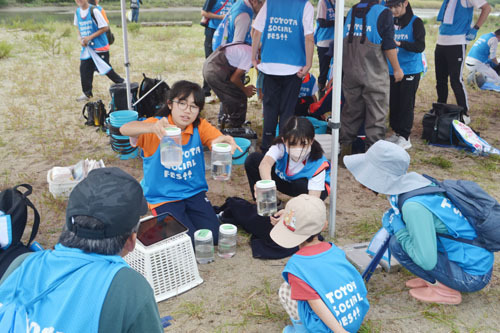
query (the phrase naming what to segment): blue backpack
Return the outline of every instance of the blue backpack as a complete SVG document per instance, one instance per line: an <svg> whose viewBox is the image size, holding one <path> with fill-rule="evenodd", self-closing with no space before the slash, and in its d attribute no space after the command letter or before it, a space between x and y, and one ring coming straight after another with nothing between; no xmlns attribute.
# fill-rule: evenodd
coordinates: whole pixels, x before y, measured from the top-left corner
<svg viewBox="0 0 500 333"><path fill-rule="evenodd" d="M400 211L405 201L410 198L419 195L442 193L459 209L462 214L476 231L477 235L475 239L471 240L458 237L456 238L450 235L438 233L439 236L484 248L492 252L500 251L500 204L480 187L477 183L471 181L461 180L444 180L442 183L427 175L422 175L438 186L429 186L398 195L398 206Z"/></svg>

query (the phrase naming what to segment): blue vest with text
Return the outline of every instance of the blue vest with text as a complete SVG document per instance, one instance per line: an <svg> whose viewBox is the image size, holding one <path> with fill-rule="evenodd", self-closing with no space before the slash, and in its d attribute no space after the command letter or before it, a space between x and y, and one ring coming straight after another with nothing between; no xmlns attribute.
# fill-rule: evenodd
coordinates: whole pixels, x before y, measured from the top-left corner
<svg viewBox="0 0 500 333"><path fill-rule="evenodd" d="M366 34L367 38L371 43L379 45L383 41L378 31L377 23L379 15L388 8L378 4L374 4L370 9L366 15ZM363 19L359 17L355 17L355 26L353 32L354 36L362 36ZM348 13L344 26L344 37L347 37L349 33L352 13L353 9L351 8Z"/></svg>
<svg viewBox="0 0 500 333"><path fill-rule="evenodd" d="M238 0L232 7L228 15L229 15L228 36L227 43L233 42L235 29L235 21L238 15L245 13L249 14L250 20L248 30L244 42L250 45L252 44L251 33L251 25L253 14L253 10L245 4L244 0Z"/></svg>
<svg viewBox="0 0 500 333"><path fill-rule="evenodd" d="M81 37L89 36L99 30L98 26L91 16L90 11L94 9L94 6L89 6L89 12L85 18L81 18L80 12L81 10L79 7L76 11L77 22ZM104 33L93 39L89 45L93 50L104 47L108 45L108 41L105 33ZM84 48L82 46L81 52L80 59L86 60L81 58L84 52Z"/></svg>
<svg viewBox="0 0 500 333"><path fill-rule="evenodd" d="M470 29L473 15L473 7L468 8L462 7L461 0L457 0L456 5L451 24L443 23L445 12L449 1L445 0L442 5L439 12L436 20L442 22L439 28L439 34L444 35L459 35L466 34L468 31Z"/></svg>
<svg viewBox="0 0 500 333"><path fill-rule="evenodd" d="M217 12L221 7L222 9L216 14L219 15L226 15L230 10L233 3L233 0L227 0L227 4L225 0L217 0L216 4L213 7L211 11L213 13ZM213 29L217 28L221 21L222 20L216 19L211 19L210 18L208 27Z"/></svg>
<svg viewBox="0 0 500 333"><path fill-rule="evenodd" d="M116 273L121 269L128 266L124 260L118 255L101 255L93 253L86 253L78 249L65 247L58 243L53 250L48 250L32 253L23 262L4 282L0 288L0 331L6 332L5 328L10 326L16 332L21 330L31 332L98 332L101 310L110 285ZM8 318L12 318L14 323L4 323Z"/></svg>
<svg viewBox="0 0 500 333"><path fill-rule="evenodd" d="M438 251L442 253L447 253L449 259L457 264L466 272L472 275L483 275L487 273L491 270L494 259L494 255L486 249L442 237L438 237ZM467 220L448 198L443 196L442 195L422 195L413 197L405 201L405 205L408 202L416 202L422 205L440 219L446 226L450 235L467 239L474 239L477 235L475 231Z"/></svg>
<svg viewBox="0 0 500 333"><path fill-rule="evenodd" d="M333 40L334 38L334 26L324 28L320 27L318 22L314 34L314 38L315 44L316 44L321 41L328 40ZM325 0L326 5L327 9L326 18L327 21L334 21L335 19L335 10L334 6L329 0Z"/></svg>
<svg viewBox="0 0 500 333"><path fill-rule="evenodd" d="M193 134L188 143L183 146L183 162L179 167L165 168L161 163L161 155L159 145L153 156L145 157L142 154L143 162L144 177L141 182L145 197L150 204L156 204L164 202L187 199L203 191L208 191L208 186L205 177L205 165L202 142L197 128L193 128Z"/></svg>
<svg viewBox="0 0 500 333"><path fill-rule="evenodd" d="M399 64L405 75L410 74L417 74L423 72L422 53L417 53L409 51L399 47L397 47L397 53ZM417 16L414 15L411 19L407 26L401 29L395 30L395 41L405 41L411 43L415 41L413 33L413 24ZM387 61L390 75L393 75L393 69L389 61ZM395 26L396 29L400 26Z"/></svg>
<svg viewBox="0 0 500 333"><path fill-rule="evenodd" d="M292 1L286 0L273 0L267 2L267 11L266 24L262 36L262 51L261 58L263 63L276 63L302 67L306 64L305 41L303 23L303 13L307 0L296 0Z"/></svg>
<svg viewBox="0 0 500 333"><path fill-rule="evenodd" d="M286 265L282 274L284 279L288 282L288 272L304 281L315 290L343 328L349 332L357 332L362 324L363 319L369 308L369 303L366 297L367 291L362 277L353 265L348 262L343 251L333 245L329 250L313 256L293 255ZM310 307L307 301L299 301L298 306L299 316L308 332L320 333L325 332L332 332L321 320Z"/></svg>
<svg viewBox="0 0 500 333"><path fill-rule="evenodd" d="M490 57L490 48L488 44L488 41L492 38L496 38L495 32L491 32L483 35L474 43L468 55L470 57L478 60L482 62L482 63L486 63L489 61Z"/></svg>
<svg viewBox="0 0 500 333"><path fill-rule="evenodd" d="M316 79L313 74L308 73L302 80L302 83L298 97L301 98L307 96L312 96L313 94L313 90L316 83Z"/></svg>
<svg viewBox="0 0 500 333"><path fill-rule="evenodd" d="M329 193L330 173L330 162L323 156L319 159L315 161L311 161L307 160L305 165L303 169L297 173L291 176L287 175L286 171L287 169L289 157L285 149L284 156L276 162L275 171L278 176L282 179L286 181L291 181L296 180L301 178L305 178L310 179L324 170L326 171L325 180L325 187Z"/></svg>

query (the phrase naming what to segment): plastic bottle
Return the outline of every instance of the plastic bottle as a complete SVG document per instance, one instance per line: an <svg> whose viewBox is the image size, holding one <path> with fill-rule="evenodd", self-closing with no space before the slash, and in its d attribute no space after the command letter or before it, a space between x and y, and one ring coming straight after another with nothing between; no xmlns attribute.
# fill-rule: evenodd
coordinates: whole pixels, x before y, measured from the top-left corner
<svg viewBox="0 0 500 333"><path fill-rule="evenodd" d="M198 263L202 264L206 264L214 261L214 251L213 238L211 230L207 229L200 229L195 232L194 236L195 250L195 256Z"/></svg>
<svg viewBox="0 0 500 333"><path fill-rule="evenodd" d="M222 224L219 228L218 254L221 258L230 258L234 256L236 252L237 238L237 227L232 224Z"/></svg>
<svg viewBox="0 0 500 333"><path fill-rule="evenodd" d="M231 146L226 143L217 143L212 145L211 162L211 168L212 178L215 180L228 180L230 179L232 164Z"/></svg>
<svg viewBox="0 0 500 333"><path fill-rule="evenodd" d="M169 168L181 165L183 160L183 154L181 136L181 129L176 127L167 127L165 129L167 133L161 140L160 145L161 159L161 163L165 168Z"/></svg>
<svg viewBox="0 0 500 333"><path fill-rule="evenodd" d="M271 180L261 180L256 182L256 193L257 211L258 215L263 216L270 216L274 214L277 210L277 206L276 189L275 181Z"/></svg>

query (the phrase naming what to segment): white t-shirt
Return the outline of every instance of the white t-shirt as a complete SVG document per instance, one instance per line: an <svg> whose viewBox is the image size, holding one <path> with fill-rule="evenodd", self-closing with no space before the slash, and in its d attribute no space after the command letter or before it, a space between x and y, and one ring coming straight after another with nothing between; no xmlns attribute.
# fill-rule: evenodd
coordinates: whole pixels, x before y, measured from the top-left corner
<svg viewBox="0 0 500 333"><path fill-rule="evenodd" d="M296 74L301 68L300 66L295 66L286 64L274 63L261 63L258 65L258 69L266 74L273 75L279 75L283 76ZM314 8L308 0L304 8L303 15L303 20L304 36L314 33ZM265 27L267 15L267 0L260 10L252 26L256 31L263 32Z"/></svg>
<svg viewBox="0 0 500 333"><path fill-rule="evenodd" d="M317 175L308 180L308 190L321 191L325 190L325 185L326 171L324 170ZM285 144L278 144L271 146L265 156L269 156L275 161L282 159L285 153ZM300 172L304 167L304 162L296 162L291 159L289 159L287 174L291 176L296 174ZM307 160L309 156L305 159Z"/></svg>
<svg viewBox="0 0 500 333"><path fill-rule="evenodd" d="M100 10L95 7L94 8L93 12L98 28L99 29L109 26L108 25L108 24L102 15L100 11ZM83 10L80 7L80 15L82 19L86 18L87 15L89 11L90 5L87 9ZM76 13L75 11L74 20L74 25L78 27L77 16L76 18Z"/></svg>
<svg viewBox="0 0 500 333"><path fill-rule="evenodd" d="M250 45L244 44L237 44L239 45L234 45L226 47L224 51L229 64L232 66L245 71L246 73L250 69L252 65L251 58L251 51L252 49Z"/></svg>
<svg viewBox="0 0 500 333"><path fill-rule="evenodd" d="M437 43L439 45L464 45L468 43L465 34L455 35L444 35L438 34ZM460 1L463 8L469 8L473 7L476 9L478 9L488 2L485 0L457 0Z"/></svg>

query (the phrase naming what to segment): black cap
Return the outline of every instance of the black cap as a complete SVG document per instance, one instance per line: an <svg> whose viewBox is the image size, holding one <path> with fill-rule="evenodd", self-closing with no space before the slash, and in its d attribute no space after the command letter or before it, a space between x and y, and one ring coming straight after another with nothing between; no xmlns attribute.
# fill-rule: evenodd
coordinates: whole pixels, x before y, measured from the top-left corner
<svg viewBox="0 0 500 333"><path fill-rule="evenodd" d="M398 5L399 4L404 2L406 0L388 0L385 2L385 6L388 7L393 7Z"/></svg>
<svg viewBox="0 0 500 333"><path fill-rule="evenodd" d="M142 188L135 178L118 168L113 167L111 168L103 168L92 170L87 177L75 186L70 195L66 212L66 224L68 229L80 237L90 239L98 239L109 238L125 234L131 231L134 226L139 222L140 217L146 213L148 209L147 203L144 197ZM74 226L73 219L76 216L91 216L105 224L106 227L102 230L92 230Z"/></svg>

